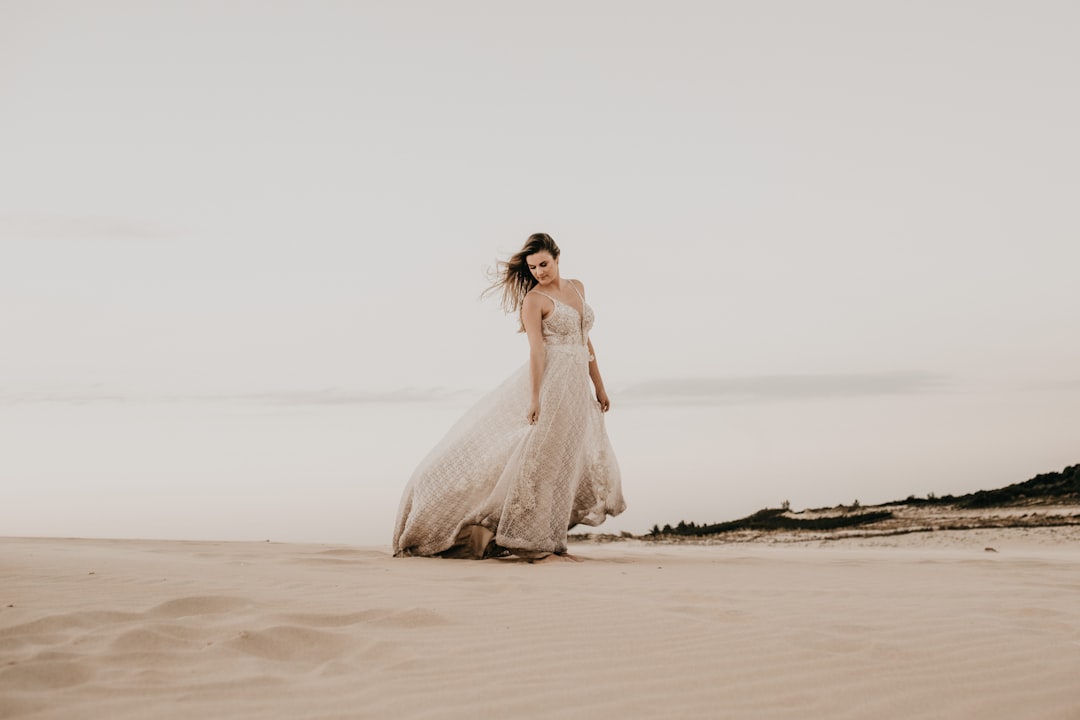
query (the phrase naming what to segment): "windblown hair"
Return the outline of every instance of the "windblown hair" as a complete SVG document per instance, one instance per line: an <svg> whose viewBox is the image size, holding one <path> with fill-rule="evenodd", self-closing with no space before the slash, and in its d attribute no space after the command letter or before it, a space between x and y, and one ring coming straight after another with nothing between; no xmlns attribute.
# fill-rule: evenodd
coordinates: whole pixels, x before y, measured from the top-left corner
<svg viewBox="0 0 1080 720"><path fill-rule="evenodd" d="M546 251L554 258L559 258L560 249L552 238L547 233L535 233L529 237L522 249L505 261L497 261L496 270L492 273L493 284L484 291L483 295L493 292L501 291L501 303L507 314L516 312L519 316L526 294L538 284L529 269L526 257ZM524 324L520 323L519 332L525 332Z"/></svg>

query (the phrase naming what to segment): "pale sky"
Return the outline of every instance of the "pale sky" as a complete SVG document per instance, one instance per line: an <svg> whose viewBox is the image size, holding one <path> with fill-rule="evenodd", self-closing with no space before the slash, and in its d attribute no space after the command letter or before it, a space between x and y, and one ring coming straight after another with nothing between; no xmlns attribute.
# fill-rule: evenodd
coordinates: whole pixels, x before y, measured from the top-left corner
<svg viewBox="0 0 1080 720"><path fill-rule="evenodd" d="M592 337L614 404L606 422L622 468L628 511L603 529L642 532L655 522L716 522L789 500L794 508L991 488L1080 462L1080 214L1080 46L1080 6L1073 2L119 2L0 2L0 534L270 539L387 544L400 493L415 465L464 409L527 360L526 342L493 299L479 301L487 268L536 232L550 232L561 245L563 275L583 279L598 319Z"/></svg>

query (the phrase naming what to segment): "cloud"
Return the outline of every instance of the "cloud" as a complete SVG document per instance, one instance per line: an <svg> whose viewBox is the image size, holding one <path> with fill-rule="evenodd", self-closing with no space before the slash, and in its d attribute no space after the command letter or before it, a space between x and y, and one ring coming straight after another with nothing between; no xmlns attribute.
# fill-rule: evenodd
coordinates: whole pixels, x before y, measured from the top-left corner
<svg viewBox="0 0 1080 720"><path fill-rule="evenodd" d="M140 241L166 238L168 234L155 224L141 220L128 218L89 216L19 215L0 215L0 239L9 240L34 241L103 240Z"/></svg>
<svg viewBox="0 0 1080 720"><path fill-rule="evenodd" d="M618 402L642 405L727 405L813 399L922 394L942 389L951 383L944 375L922 372L820 375L785 375L720 378L699 377L658 379L629 386L618 393ZM132 403L242 403L283 406L359 406L379 404L418 404L475 399L476 391L463 389L402 387L380 390L366 390L327 388L230 393L182 393L170 394L112 391L99 387L90 387L83 389L38 390L17 392L0 390L0 405L33 404L65 404L76 405Z"/></svg>
<svg viewBox="0 0 1080 720"><path fill-rule="evenodd" d="M289 405L357 405L380 404L403 404L424 403L452 399L462 393L458 391L452 391L442 388L413 388L409 387L378 391L362 391L335 389L266 392L234 395L229 397L233 399L272 404Z"/></svg>
<svg viewBox="0 0 1080 720"><path fill-rule="evenodd" d="M104 391L99 388L16 391L0 390L0 406L37 404L88 405L114 404L234 402L271 405L293 406L332 405L340 406L382 404L414 404L455 400L472 394L466 391L437 388L416 388L411 387L376 391L329 389L207 394L174 394Z"/></svg>
<svg viewBox="0 0 1080 720"><path fill-rule="evenodd" d="M1072 379L1066 379L1046 380L1030 383L1023 386L1023 390L1038 391L1050 391L1055 392L1080 390L1080 378L1074 378Z"/></svg>
<svg viewBox="0 0 1080 720"><path fill-rule="evenodd" d="M0 406L5 406L35 404L55 404L78 405L125 403L139 398L116 392L102 392L94 390L80 391L42 391L38 390L22 391L10 391L0 390Z"/></svg>
<svg viewBox="0 0 1080 720"><path fill-rule="evenodd" d="M783 375L722 378L679 378L661 379L632 385L620 393L620 400L639 404L692 404L709 405L742 404L816 398L847 398L886 395L918 394L939 389L948 383L944 376L923 372L895 372L890 373L835 374L831 375Z"/></svg>

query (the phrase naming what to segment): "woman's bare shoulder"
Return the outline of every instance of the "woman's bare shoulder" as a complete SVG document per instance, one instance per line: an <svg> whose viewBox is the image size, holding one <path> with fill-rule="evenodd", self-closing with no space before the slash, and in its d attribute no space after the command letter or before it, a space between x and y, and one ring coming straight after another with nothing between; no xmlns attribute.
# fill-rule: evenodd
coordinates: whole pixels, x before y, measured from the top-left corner
<svg viewBox="0 0 1080 720"><path fill-rule="evenodd" d="M522 308L526 310L533 308L543 308L551 302L546 296L541 293L531 289L524 297L522 304Z"/></svg>

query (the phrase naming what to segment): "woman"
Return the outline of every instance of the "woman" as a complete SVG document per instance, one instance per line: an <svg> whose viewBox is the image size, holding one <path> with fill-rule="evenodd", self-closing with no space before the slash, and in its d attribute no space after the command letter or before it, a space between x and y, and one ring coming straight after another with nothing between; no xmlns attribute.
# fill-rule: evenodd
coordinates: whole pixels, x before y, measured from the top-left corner
<svg viewBox="0 0 1080 720"><path fill-rule="evenodd" d="M548 234L531 235L522 250L499 266L498 280L488 291L501 290L504 308L520 314L521 330L527 333L530 349L529 362L467 412L419 465L404 492L395 527L393 549L396 556L414 555L483 558L513 553L530 561L566 556L566 531L577 524L600 525L607 515L616 515L625 510L618 467L602 419L610 404L588 335L594 314L584 300L584 287L579 281L563 279L559 272L559 248Z"/></svg>

